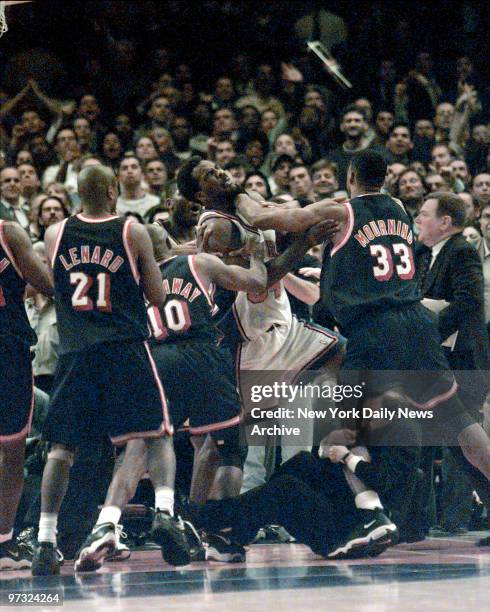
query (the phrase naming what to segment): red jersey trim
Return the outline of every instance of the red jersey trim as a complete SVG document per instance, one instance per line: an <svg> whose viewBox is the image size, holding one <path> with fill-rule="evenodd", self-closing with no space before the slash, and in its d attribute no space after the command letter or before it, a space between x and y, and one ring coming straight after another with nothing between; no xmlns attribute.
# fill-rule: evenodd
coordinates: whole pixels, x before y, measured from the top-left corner
<svg viewBox="0 0 490 612"><path fill-rule="evenodd" d="M51 266L54 270L55 259L56 259L59 248L66 224L68 220L68 217L61 222L57 232L53 251L50 262L51 262Z"/></svg>
<svg viewBox="0 0 490 612"><path fill-rule="evenodd" d="M348 218L344 233L340 241L331 251L330 257L333 257L336 252L342 248L346 244L350 237L352 233L354 226L354 213L350 202L344 202L343 204L346 208L348 214Z"/></svg>
<svg viewBox="0 0 490 612"><path fill-rule="evenodd" d="M119 218L117 215L113 215L109 217L99 218L93 218L87 217L81 213L80 213L76 215L76 217L84 222L89 223L102 223L113 220Z"/></svg>
<svg viewBox="0 0 490 612"><path fill-rule="evenodd" d="M24 280L23 274L18 266L14 256L8 243L6 237L4 233L4 221L0 219L0 243L4 251L6 252L7 256L15 270L18 276L23 280Z"/></svg>
<svg viewBox="0 0 490 612"><path fill-rule="evenodd" d="M208 290L205 289L204 283L198 273L195 259L196 255L188 255L188 264L191 272L196 282L205 296L212 311L214 309L215 305L209 294Z"/></svg>
<svg viewBox="0 0 490 612"><path fill-rule="evenodd" d="M130 226L133 222L131 219L127 219L124 225L123 230L123 242L124 246L135 282L139 285L140 281L140 276L136 260L132 251L131 247L132 243L129 230Z"/></svg>

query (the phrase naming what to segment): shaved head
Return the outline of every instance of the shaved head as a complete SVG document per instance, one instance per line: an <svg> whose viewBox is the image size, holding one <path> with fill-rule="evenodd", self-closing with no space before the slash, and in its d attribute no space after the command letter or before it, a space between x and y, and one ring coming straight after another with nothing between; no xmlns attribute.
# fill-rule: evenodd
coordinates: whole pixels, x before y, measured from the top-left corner
<svg viewBox="0 0 490 612"><path fill-rule="evenodd" d="M103 205L113 201L108 189L112 187L116 190L116 179L114 173L111 168L103 165L94 165L83 168L78 176L78 191L82 202L87 204L92 207L103 208ZM117 191L115 191L116 196L117 198Z"/></svg>

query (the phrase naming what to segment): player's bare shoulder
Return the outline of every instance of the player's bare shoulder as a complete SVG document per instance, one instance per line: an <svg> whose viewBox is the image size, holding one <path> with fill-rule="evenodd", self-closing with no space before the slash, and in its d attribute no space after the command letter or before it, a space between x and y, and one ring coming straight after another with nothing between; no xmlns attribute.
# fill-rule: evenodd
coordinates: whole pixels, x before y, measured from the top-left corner
<svg viewBox="0 0 490 612"><path fill-rule="evenodd" d="M236 230L235 225L232 221L224 216L219 216L205 215L203 220L199 222L197 238L198 251L208 253L227 254L241 248L242 242L240 232Z"/></svg>

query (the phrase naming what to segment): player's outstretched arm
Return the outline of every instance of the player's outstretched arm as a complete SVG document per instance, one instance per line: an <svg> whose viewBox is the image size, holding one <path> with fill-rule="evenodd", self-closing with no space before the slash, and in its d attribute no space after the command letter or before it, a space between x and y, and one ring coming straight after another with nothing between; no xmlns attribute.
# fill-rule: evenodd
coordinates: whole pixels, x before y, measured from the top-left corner
<svg viewBox="0 0 490 612"><path fill-rule="evenodd" d="M250 256L250 268L246 269L236 265L227 265L221 261L218 257L207 253L199 253L196 259L200 270L202 270L210 281L223 288L234 291L240 291L256 293L263 293L267 287L267 270L262 259L253 252Z"/></svg>
<svg viewBox="0 0 490 612"><path fill-rule="evenodd" d="M302 232L327 219L333 219L342 224L347 217L346 207L333 199L324 199L302 208L284 209L276 205L271 205L257 202L246 194L238 194L236 202L237 210L253 226L261 230L272 229L287 232Z"/></svg>
<svg viewBox="0 0 490 612"><path fill-rule="evenodd" d="M142 224L132 223L130 226L130 233L133 251L138 267L141 276L140 281L145 295L150 304L156 306L160 306L164 304L166 297L165 292L163 288L161 276L158 265L154 257L152 243L146 228Z"/></svg>
<svg viewBox="0 0 490 612"><path fill-rule="evenodd" d="M4 233L13 255L16 263L25 281L31 285L37 290L48 296L53 296L53 283L48 268L34 251L28 235L22 227L16 223L12 222L5 222L4 227Z"/></svg>
<svg viewBox="0 0 490 612"><path fill-rule="evenodd" d="M339 230L339 223L335 220L331 219L327 219L316 225L305 232L299 235L287 249L277 257L266 262L266 266L268 273L268 287L274 284L284 277L294 266L297 261L303 257L308 250L317 244L331 239Z"/></svg>

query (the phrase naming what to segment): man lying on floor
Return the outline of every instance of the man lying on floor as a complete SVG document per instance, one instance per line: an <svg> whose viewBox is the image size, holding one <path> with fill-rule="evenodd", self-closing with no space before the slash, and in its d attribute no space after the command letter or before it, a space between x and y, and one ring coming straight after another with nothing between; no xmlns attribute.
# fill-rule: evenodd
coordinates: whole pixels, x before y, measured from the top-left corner
<svg viewBox="0 0 490 612"><path fill-rule="evenodd" d="M208 502L202 505L190 503L189 509L190 518L196 528L217 532L242 545L251 543L260 528L270 524L281 524L299 542L308 545L313 552L329 559L353 558L378 555L397 541L398 529L387 514L400 526L406 522L417 480L421 446L418 422L404 421L382 422L377 420L364 423L360 433L347 431L352 437L352 450L334 441L345 439L346 430L333 432L322 441L318 457L306 452L300 452L280 467L268 482L237 497ZM354 448L354 442L364 446Z"/></svg>

